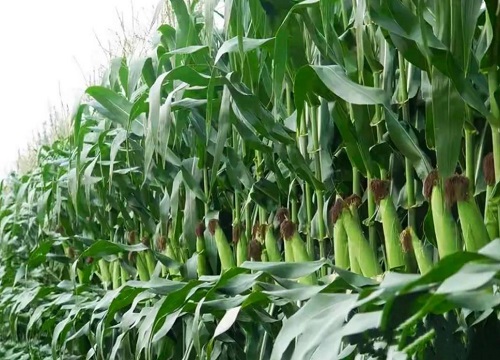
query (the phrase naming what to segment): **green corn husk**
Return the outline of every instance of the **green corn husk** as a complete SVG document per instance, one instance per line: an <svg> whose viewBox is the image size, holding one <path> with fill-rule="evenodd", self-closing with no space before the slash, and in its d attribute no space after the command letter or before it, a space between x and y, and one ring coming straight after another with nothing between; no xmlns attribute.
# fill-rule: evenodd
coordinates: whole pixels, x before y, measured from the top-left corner
<svg viewBox="0 0 500 360"><path fill-rule="evenodd" d="M121 265L120 266L120 274L121 284L124 285L126 284L129 278L129 275L125 268Z"/></svg>
<svg viewBox="0 0 500 360"><path fill-rule="evenodd" d="M205 227L203 221L197 225L195 232L196 234L196 241L197 263L197 267L198 277L210 274L209 273L206 256L205 243L204 235Z"/></svg>
<svg viewBox="0 0 500 360"><path fill-rule="evenodd" d="M108 289L111 284L111 276L109 268L109 265L107 261L103 259L99 259L98 264L100 270L101 280L105 289Z"/></svg>
<svg viewBox="0 0 500 360"><path fill-rule="evenodd" d="M413 251L416 259L419 270L421 274L425 274L431 270L433 266L432 258L431 258L430 254L426 252L422 243L422 242L411 227L408 227L401 233L400 240L403 245L403 249L404 249L408 252Z"/></svg>
<svg viewBox="0 0 500 360"><path fill-rule="evenodd" d="M248 241L246 236L240 224L235 224L233 228L233 243L236 249L236 265L239 266L248 259Z"/></svg>
<svg viewBox="0 0 500 360"><path fill-rule="evenodd" d="M148 272L146 264L143 256L139 256L142 254L140 253L136 253L135 259L136 267L139 277L140 281L144 281L145 282L150 280L149 272Z"/></svg>
<svg viewBox="0 0 500 360"><path fill-rule="evenodd" d="M351 267L349 247L347 234L345 230L344 223L340 216L342 209L342 203L335 201L335 202L331 209L330 213L330 217L332 221L333 225L333 237L334 255L335 265L343 269L348 269Z"/></svg>
<svg viewBox="0 0 500 360"><path fill-rule="evenodd" d="M439 256L441 259L446 256L461 250L461 241L459 232L457 226L450 209L446 204L442 186L440 182L438 174L436 170L433 170L427 177L424 182L424 195L430 200L430 204L434 226L438 250Z"/></svg>
<svg viewBox="0 0 500 360"><path fill-rule="evenodd" d="M176 255L173 248L171 243L167 240L165 251L165 255L169 258L171 259L175 259L176 257ZM169 268L168 271L171 274L169 275L175 276L180 275L180 270L175 268Z"/></svg>
<svg viewBox="0 0 500 360"><path fill-rule="evenodd" d="M266 249L263 249L261 256L261 261L264 262L269 262L269 259Z"/></svg>
<svg viewBox="0 0 500 360"><path fill-rule="evenodd" d="M357 213L357 208L361 202L358 196L353 195L345 200L337 199L340 203L341 207L341 217L348 237L349 249L350 254L353 253L351 258L356 260L362 274L367 277L374 277L381 274L382 270L376 256L362 230L358 214ZM356 270L356 265L351 262L351 267Z"/></svg>
<svg viewBox="0 0 500 360"><path fill-rule="evenodd" d="M362 275L363 275L363 273L359 264L357 257L355 256L356 252L354 248L353 242L349 242L349 257L350 271L357 274Z"/></svg>
<svg viewBox="0 0 500 360"><path fill-rule="evenodd" d="M467 177L460 175L455 175L446 180L445 184L446 200L450 205L457 204L461 227L466 250L472 252L476 252L487 244L490 240L489 235L482 216L476 202L470 193L469 188L469 181Z"/></svg>
<svg viewBox="0 0 500 360"><path fill-rule="evenodd" d="M161 235L157 237L156 244L156 250L160 253L166 256L167 256L166 251L167 241L165 236ZM168 267L163 264L161 264L161 275L162 277L166 277L168 273Z"/></svg>
<svg viewBox="0 0 500 360"><path fill-rule="evenodd" d="M270 225L263 225L262 231L265 235L264 236L265 248L270 262L281 262L281 253L280 253L277 240L274 234L273 227Z"/></svg>
<svg viewBox="0 0 500 360"><path fill-rule="evenodd" d="M149 238L145 237L143 237L142 242L148 249L141 253L143 257L143 261L145 262L150 278L154 273L155 269L156 261L152 252L149 248L150 248L150 243Z"/></svg>
<svg viewBox="0 0 500 360"><path fill-rule="evenodd" d="M295 262L303 262L312 261L308 253L305 245L298 232L297 232L295 224L291 221L285 219L281 224L280 228L282 236L285 241L286 242L290 243L293 250L293 254ZM317 283L316 273L311 274L303 277L298 280L300 283L312 285Z"/></svg>
<svg viewBox="0 0 500 360"><path fill-rule="evenodd" d="M491 194L496 182L494 164L494 160L493 153L489 153L484 157L483 162L483 172L486 184L487 184L486 191L486 197L484 213L484 222L489 235L490 240L496 239L500 236L500 232L498 218L498 206L490 201Z"/></svg>
<svg viewBox="0 0 500 360"><path fill-rule="evenodd" d="M112 265L112 289L114 290L118 289L121 285L121 279L120 264L119 259L117 259L112 262L111 267Z"/></svg>
<svg viewBox="0 0 500 360"><path fill-rule="evenodd" d="M409 261L405 255L400 240L400 235L402 231L402 227L398 217L397 211L392 199L390 196L390 182L386 180L379 180L375 179L371 181L370 185L375 201L378 205L380 214L382 221L388 268L390 270L401 268L409 272Z"/></svg>
<svg viewBox="0 0 500 360"><path fill-rule="evenodd" d="M232 250L222 229L219 225L218 220L212 219L209 223L209 231L214 238L216 243L221 264L222 273L236 266Z"/></svg>

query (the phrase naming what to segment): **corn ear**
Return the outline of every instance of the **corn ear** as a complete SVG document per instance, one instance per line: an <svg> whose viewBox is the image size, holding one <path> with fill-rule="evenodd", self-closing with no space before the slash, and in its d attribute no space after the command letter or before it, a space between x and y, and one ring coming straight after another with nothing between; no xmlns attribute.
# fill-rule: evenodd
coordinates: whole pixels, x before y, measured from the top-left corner
<svg viewBox="0 0 500 360"><path fill-rule="evenodd" d="M136 257L136 266L140 281L144 281L145 282L150 280L150 278L148 270L143 256L139 256L142 254L138 253Z"/></svg>
<svg viewBox="0 0 500 360"><path fill-rule="evenodd" d="M409 271L409 266L402 248L400 240L400 235L402 231L402 227L397 214L396 208L390 195L390 182L386 180L372 180L370 185L375 201L379 206L379 210L382 221L387 260L388 270L403 268Z"/></svg>
<svg viewBox="0 0 500 360"><path fill-rule="evenodd" d="M100 271L101 280L105 289L107 289L110 285L111 281L111 277L108 263L107 261L103 259L99 259L98 264Z"/></svg>
<svg viewBox="0 0 500 360"><path fill-rule="evenodd" d="M120 264L120 274L121 284L124 285L125 285L129 278L129 275L125 268Z"/></svg>
<svg viewBox="0 0 500 360"><path fill-rule="evenodd" d="M461 240L457 226L450 209L446 204L442 186L436 169L426 177L424 184L424 194L430 201L431 208L437 244L439 256L441 258L461 250Z"/></svg>
<svg viewBox="0 0 500 360"><path fill-rule="evenodd" d="M273 229L271 225L266 225L268 226L264 226L263 230L265 231L265 246L269 259L270 262L280 262L281 260L281 255L278 246L277 240L274 234L274 233Z"/></svg>
<svg viewBox="0 0 500 360"><path fill-rule="evenodd" d="M330 217L333 224L333 237L334 255L335 265L343 269L349 269L351 265L350 262L350 255L347 234L345 230L344 223L341 217L340 217L342 209L342 203L336 201L332 208L330 212Z"/></svg>
<svg viewBox="0 0 500 360"><path fill-rule="evenodd" d="M281 233L285 241L285 242L289 242L293 250L294 258L295 262L305 262L312 261L308 253L305 245L298 232L297 232L295 224L288 220L282 222L280 227ZM317 283L316 275L317 274L313 273L303 277L298 280L300 283L312 285Z"/></svg>
<svg viewBox="0 0 500 360"><path fill-rule="evenodd" d="M360 199L349 199L345 199L350 203L350 207L344 201L340 199L342 206L341 216L348 237L349 247L349 251L353 253L351 259L355 258L356 259L362 274L367 277L374 277L382 273L381 267L373 250L363 233L357 212L357 205L359 207Z"/></svg>
<svg viewBox="0 0 500 360"><path fill-rule="evenodd" d="M112 267L112 287L114 290L119 288L121 285L121 279L120 264L119 259L117 259L113 261L111 265Z"/></svg>
<svg viewBox="0 0 500 360"><path fill-rule="evenodd" d="M214 237L218 251L219 256L221 263L221 269L223 272L235 267L235 263L233 253L225 235L217 220L214 219L209 221L209 228L210 232Z"/></svg>
<svg viewBox="0 0 500 360"><path fill-rule="evenodd" d="M403 247L414 253L420 273L425 274L432 269L433 265L432 260L429 253L426 252L422 243L422 242L411 227L407 227L401 234L400 240L402 244L407 244L403 246Z"/></svg>
<svg viewBox="0 0 500 360"><path fill-rule="evenodd" d="M455 202L457 205L464 242L467 251L476 252L484 246L490 241L488 232L481 214L477 205L469 190L469 181L467 177L459 175L455 175L446 180L445 184L447 200L452 206Z"/></svg>

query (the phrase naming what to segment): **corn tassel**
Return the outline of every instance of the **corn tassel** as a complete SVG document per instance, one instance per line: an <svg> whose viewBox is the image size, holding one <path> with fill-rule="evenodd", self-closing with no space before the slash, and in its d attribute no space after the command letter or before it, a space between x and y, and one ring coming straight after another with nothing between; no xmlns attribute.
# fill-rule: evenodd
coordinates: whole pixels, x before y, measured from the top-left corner
<svg viewBox="0 0 500 360"><path fill-rule="evenodd" d="M121 285L121 280L120 263L119 259L117 259L113 261L111 265L112 267L112 287L114 290L118 289Z"/></svg>
<svg viewBox="0 0 500 360"><path fill-rule="evenodd" d="M144 281L145 282L150 280L149 274L144 259L141 255L140 253L135 253L136 268L139 276L140 281Z"/></svg>
<svg viewBox="0 0 500 360"><path fill-rule="evenodd" d="M153 254L150 248L150 245L149 238L145 237L141 240L143 244L149 248L143 252L139 253L143 255L143 260L145 263L150 277L154 274L156 262L154 258Z"/></svg>

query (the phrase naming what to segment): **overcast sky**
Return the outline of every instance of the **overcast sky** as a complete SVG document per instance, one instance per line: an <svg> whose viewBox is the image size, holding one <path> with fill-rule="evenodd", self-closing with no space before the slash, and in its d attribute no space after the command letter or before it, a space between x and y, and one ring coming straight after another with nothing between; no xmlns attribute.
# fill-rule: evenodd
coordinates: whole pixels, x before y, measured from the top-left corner
<svg viewBox="0 0 500 360"><path fill-rule="evenodd" d="M0 42L1 46L0 61L0 107L1 111L0 146L0 176L2 177L14 166L19 148L24 148L44 122L49 120L49 106L60 104L62 95L63 101L70 106L74 105L75 99L84 89L86 81L95 69L107 61L96 37L103 43L115 40L115 34L120 28L119 13L126 20L130 30L133 17L139 17L147 25L151 22L158 0L26 0L22 1L0 1Z"/></svg>

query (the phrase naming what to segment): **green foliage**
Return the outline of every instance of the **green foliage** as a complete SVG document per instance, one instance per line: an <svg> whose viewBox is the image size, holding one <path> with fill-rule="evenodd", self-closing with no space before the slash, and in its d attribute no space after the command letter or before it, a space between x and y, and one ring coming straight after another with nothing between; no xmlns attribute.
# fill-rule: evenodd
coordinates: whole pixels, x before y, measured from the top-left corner
<svg viewBox="0 0 500 360"><path fill-rule="evenodd" d="M171 1L178 26L161 25L149 56L115 60L100 84L90 87L72 115L72 135L39 149L38 166L29 174L6 179L0 201L0 354L3 358L126 359L296 359L413 358L466 359L492 357L500 330L497 311L499 305L500 239L476 237L498 227L498 179L500 175L500 111L497 104L498 38L494 3L477 1L448 2L384 0L225 1L224 26L214 24L215 1L206 1L203 16L182 0ZM465 251L462 237L477 240L477 252ZM388 265L386 240L390 240L397 264ZM416 267L414 248L425 274L411 273ZM474 209L474 221L454 203ZM488 231L481 222L487 207ZM337 258L332 250L341 248L346 252ZM482 158L491 152L489 163Z"/></svg>

